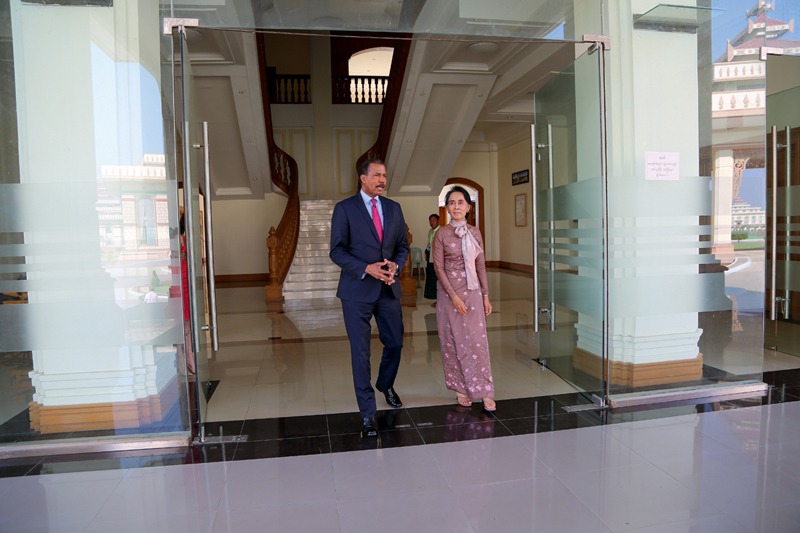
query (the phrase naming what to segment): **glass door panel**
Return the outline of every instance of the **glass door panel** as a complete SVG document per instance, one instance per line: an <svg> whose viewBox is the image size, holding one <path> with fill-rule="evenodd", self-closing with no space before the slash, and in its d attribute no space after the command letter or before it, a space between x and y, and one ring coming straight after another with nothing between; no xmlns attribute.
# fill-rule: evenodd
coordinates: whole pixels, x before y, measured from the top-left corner
<svg viewBox="0 0 800 533"><path fill-rule="evenodd" d="M183 295L184 301L188 298L191 334L186 347L190 374L193 366L195 378L190 384L190 393L196 400L193 421L197 425L196 434L200 441L204 440L203 423L206 419L207 405L210 394L209 359L211 347L209 332L210 300L209 283L212 279L206 275L205 232L211 229L205 227L204 211L209 207L204 205L201 184L205 178L204 157L205 142L203 126L197 119L197 111L195 107L195 89L188 45L184 28L180 28L177 39L180 52L180 99L178 104L180 120L178 128L181 132L182 142L179 147L182 151L184 220L186 245L185 250L188 274L188 295Z"/></svg>
<svg viewBox="0 0 800 533"><path fill-rule="evenodd" d="M602 335L603 315L603 177L601 151L601 99L598 51L588 52L589 45L576 44L578 58L535 92L534 155L537 224L535 228L539 356L539 362L588 395L603 391Z"/></svg>
<svg viewBox="0 0 800 533"><path fill-rule="evenodd" d="M800 56L769 56L767 63L767 219L766 246L766 293L765 348L800 356L800 261L798 257L798 236L800 209L800 105Z"/></svg>

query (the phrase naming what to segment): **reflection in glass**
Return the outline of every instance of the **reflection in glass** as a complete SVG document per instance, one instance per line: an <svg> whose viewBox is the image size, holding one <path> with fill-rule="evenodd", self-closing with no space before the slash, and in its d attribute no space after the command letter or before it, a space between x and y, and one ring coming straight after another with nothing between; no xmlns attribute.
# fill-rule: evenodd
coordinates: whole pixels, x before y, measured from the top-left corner
<svg viewBox="0 0 800 533"><path fill-rule="evenodd" d="M169 300L169 286L176 284L170 266L176 259L176 242L169 229L177 225L175 185L166 175L158 74L150 72L147 66L160 64L158 49L129 51L126 43L158 39L158 30L129 25L125 31L139 34L131 41L113 38L118 27L101 7L72 11L71 23L65 23L59 8L6 3L2 45L8 48L0 88L3 110L20 119L15 128L2 128L2 147L15 153L4 153L0 191L0 264L11 266L0 271L0 291L4 296L0 311L0 380L7 383L0 401L0 441L17 442L68 437L129 435L186 431L185 378L178 373L175 362L181 322L179 300ZM27 45L41 30L53 38Z"/></svg>

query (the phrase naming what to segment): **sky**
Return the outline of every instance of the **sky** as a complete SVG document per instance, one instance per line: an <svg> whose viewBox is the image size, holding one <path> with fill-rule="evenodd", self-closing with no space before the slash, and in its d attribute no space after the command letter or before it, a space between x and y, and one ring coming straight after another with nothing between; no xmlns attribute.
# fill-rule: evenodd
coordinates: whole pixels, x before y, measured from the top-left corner
<svg viewBox="0 0 800 533"><path fill-rule="evenodd" d="M757 5L757 0L713 0L712 7L716 11L712 18L712 56L715 60L725 53L728 40L732 40L740 32L747 27L746 12ZM739 191L739 196L744 200L754 206L766 207L765 169L746 169ZM800 39L800 0L770 0L773 4L775 10L768 12L768 18L786 21L795 20L795 32L784 34L783 39Z"/></svg>
<svg viewBox="0 0 800 533"><path fill-rule="evenodd" d="M757 5L758 0L712 0L713 15L712 20L712 56L715 60L725 53L727 40L732 39L747 26L746 12ZM794 32L785 34L783 38L800 39L800 34L797 27L800 22L800 0L768 0L774 5L774 10L768 12L768 18L787 21L795 18L796 28Z"/></svg>
<svg viewBox="0 0 800 533"><path fill-rule="evenodd" d="M116 62L93 43L90 50L92 62L96 160L97 176L101 177L101 166L106 165L141 165L144 154L165 154L161 97L156 79L138 63Z"/></svg>

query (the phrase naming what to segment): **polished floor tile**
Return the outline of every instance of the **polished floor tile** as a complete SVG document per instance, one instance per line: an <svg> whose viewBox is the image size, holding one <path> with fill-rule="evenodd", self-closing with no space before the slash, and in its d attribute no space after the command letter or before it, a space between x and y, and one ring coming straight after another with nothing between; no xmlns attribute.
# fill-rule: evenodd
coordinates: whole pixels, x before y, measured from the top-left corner
<svg viewBox="0 0 800 533"><path fill-rule="evenodd" d="M800 358L769 351L758 357L733 344L711 357L719 367L707 369L716 376L729 377L729 372L757 372L772 387L766 396L700 404L674 403L604 411L591 404L592 381L580 393L556 370L539 365L530 328L533 319L530 278L492 271L490 281L496 311L488 321L498 410L489 415L477 401L467 410L456 405L453 393L444 387L434 310L426 300L403 310L407 336L396 387L404 402L403 409L390 409L378 394L378 438L361 438L349 362L349 344L343 333L338 299L288 305L282 312L265 309L261 287L239 287L219 290L222 347L208 363L216 386L208 406L205 427L206 444L171 450L37 457L0 460L0 531L103 532L107 531L302 532L420 531L453 532L747 532L795 532L800 517ZM380 344L375 337L373 367L378 367Z"/></svg>
<svg viewBox="0 0 800 533"><path fill-rule="evenodd" d="M476 486L456 487L454 491L475 532L512 533L523 531L601 533L608 533L612 531L556 477L550 474L543 474L529 479L515 480Z"/></svg>
<svg viewBox="0 0 800 533"><path fill-rule="evenodd" d="M284 533L341 533L338 507L336 502L326 501L275 504L269 501L263 501L253 502L252 507L244 511L235 511L229 506L230 501L226 499L220 506L210 533L231 533L273 531Z"/></svg>
<svg viewBox="0 0 800 533"><path fill-rule="evenodd" d="M721 513L713 506L706 492L687 490L687 487L648 462L634 465L618 466L556 474L572 493L611 529L617 531L696 518L711 517Z"/></svg>
<svg viewBox="0 0 800 533"><path fill-rule="evenodd" d="M465 446L458 442L439 444L429 447L443 475L452 488L531 478L550 473L546 466L532 454L519 437L512 438L473 440L470 446Z"/></svg>
<svg viewBox="0 0 800 533"><path fill-rule="evenodd" d="M337 491L337 498L341 501L360 501L366 498L380 497L390 501L405 494L424 490L441 492L448 490L448 485L438 468L436 460L429 447L417 446L399 449L389 449L367 450L343 454L333 454L332 462Z"/></svg>
<svg viewBox="0 0 800 533"><path fill-rule="evenodd" d="M412 531L424 531L448 533L469 532L471 528L468 520L461 508L458 500L450 490L418 490L387 496L379 491L359 500L347 500L339 503L340 528L344 532L359 532L376 531L396 533L406 533ZM414 510L411 512L403 512L402 509Z"/></svg>
<svg viewBox="0 0 800 533"><path fill-rule="evenodd" d="M218 450L220 445L198 447L215 455L205 463L198 455L170 457L185 463L145 468L133 466L107 470L58 469L59 463L50 463L53 474L0 478L1 531L262 531L267 522L277 531L408 531L683 532L794 532L800 516L800 480L788 459L800 457L793 428L800 419L800 402L783 404L512 436L423 445L410 410L399 410L393 419L383 421L388 439L410 439L396 448L383 437L363 440L342 415L332 423L342 432L330 439L350 439L347 453L326 453L320 437L299 437L232 444L233 453ZM296 457L258 458L260 452L279 442L292 442L305 449ZM267 423L252 425L265 436L275 435L275 428ZM495 420L496 425L521 419ZM405 429L388 429L393 423Z"/></svg>

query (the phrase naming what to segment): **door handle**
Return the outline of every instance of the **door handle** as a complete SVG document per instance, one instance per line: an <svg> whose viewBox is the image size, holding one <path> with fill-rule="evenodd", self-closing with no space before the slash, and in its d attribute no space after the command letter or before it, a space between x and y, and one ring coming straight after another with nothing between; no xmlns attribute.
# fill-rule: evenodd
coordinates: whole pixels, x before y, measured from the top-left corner
<svg viewBox="0 0 800 533"><path fill-rule="evenodd" d="M776 300L777 246L777 151L778 149L777 126L771 126L772 148L771 154L772 160L772 192L771 199L772 203L771 224L771 239L772 243L770 256L771 261L770 276L770 320L775 321L777 318Z"/></svg>
<svg viewBox="0 0 800 533"><path fill-rule="evenodd" d="M550 308L546 307L538 307L538 315L544 317L544 323L550 330ZM537 319L536 323L539 324L540 320L541 319Z"/></svg>
<svg viewBox="0 0 800 533"><path fill-rule="evenodd" d="M792 181L791 166L792 161L791 146L791 129L788 125L785 129L785 178L786 182L785 187L785 199L784 208L786 219L785 228L784 294L783 301L783 310L782 314L784 319L790 320L790 284L791 266L790 262L791 252L791 216L792 212L791 205L791 185Z"/></svg>
<svg viewBox="0 0 800 533"><path fill-rule="evenodd" d="M539 155L536 150L541 146L537 144L536 135L536 128L535 123L530 125L531 137L531 152L532 160L531 164L532 174L532 228L533 272L533 299L534 309L539 309L539 289L538 284L539 280L538 267L538 225L537 202L537 172L536 161L540 161ZM534 320L534 332L539 333L539 319Z"/></svg>
<svg viewBox="0 0 800 533"><path fill-rule="evenodd" d="M219 351L219 342L218 321L216 303L215 280L214 252L213 239L212 204L211 191L210 168L209 129L209 123L204 121L203 126L204 164L206 202L205 209L206 241L206 256L207 258L206 267L209 291L209 301L210 327L212 343L212 351Z"/></svg>

